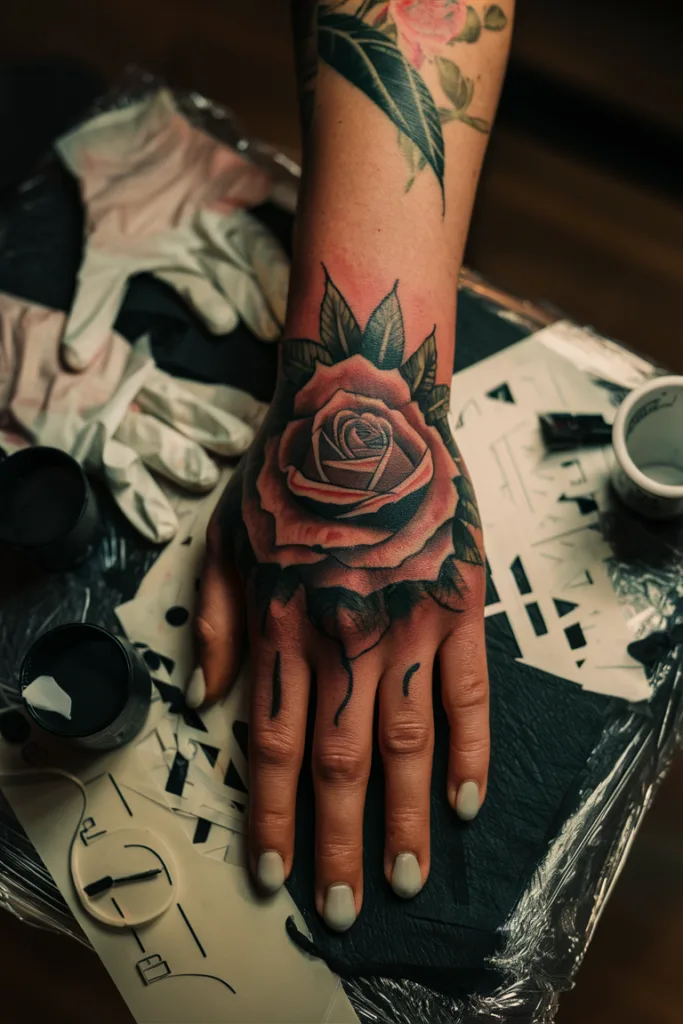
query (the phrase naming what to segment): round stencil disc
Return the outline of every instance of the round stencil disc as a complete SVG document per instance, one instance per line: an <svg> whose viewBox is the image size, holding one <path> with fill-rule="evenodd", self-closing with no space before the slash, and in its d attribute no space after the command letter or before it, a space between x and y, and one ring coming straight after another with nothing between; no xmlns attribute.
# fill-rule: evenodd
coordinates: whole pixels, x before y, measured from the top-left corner
<svg viewBox="0 0 683 1024"><path fill-rule="evenodd" d="M98 834L94 827L80 833L76 840L71 860L72 879L81 904L90 916L111 927L120 928L143 926L160 917L172 904L176 890L175 865L168 849L151 831L138 829L125 829Z"/></svg>

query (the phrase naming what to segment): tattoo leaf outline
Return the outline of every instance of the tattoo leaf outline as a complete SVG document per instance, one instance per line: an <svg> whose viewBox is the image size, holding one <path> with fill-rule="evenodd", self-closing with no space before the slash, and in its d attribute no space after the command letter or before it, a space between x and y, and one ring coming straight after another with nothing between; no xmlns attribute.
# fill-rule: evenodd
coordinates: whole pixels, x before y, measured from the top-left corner
<svg viewBox="0 0 683 1024"><path fill-rule="evenodd" d="M451 107L439 108L438 112L442 125L450 121L458 120L483 133L489 133L489 124L485 119L471 116L467 112L474 96L475 85L473 80L465 76L457 64L447 58L437 57L435 61L442 91L452 105Z"/></svg>
<svg viewBox="0 0 683 1024"><path fill-rule="evenodd" d="M412 356L400 367L400 372L410 389L411 395L422 407L435 387L437 354L436 341L436 325L431 333Z"/></svg>
<svg viewBox="0 0 683 1024"><path fill-rule="evenodd" d="M387 33L367 25L357 16L332 12L321 7L318 19L318 55L334 70L367 95L418 148L436 175L443 197L444 191L444 143L439 115L430 92L422 78Z"/></svg>
<svg viewBox="0 0 683 1024"><path fill-rule="evenodd" d="M503 31L507 25L507 17L501 7L496 4L492 4L486 11L484 17L484 27L490 31Z"/></svg>
<svg viewBox="0 0 683 1024"><path fill-rule="evenodd" d="M324 295L320 313L320 337L335 362L360 352L362 347L362 335L355 317L347 303L332 281L325 267L323 266L326 278Z"/></svg>
<svg viewBox="0 0 683 1024"><path fill-rule="evenodd" d="M456 462L460 460L460 454L452 436L448 419L448 414L450 406L450 388L446 385L436 385L429 393L421 407L427 423L438 430L452 457Z"/></svg>
<svg viewBox="0 0 683 1024"><path fill-rule="evenodd" d="M453 525L452 532L454 548L457 553L458 560L472 565L479 566L483 564L482 557L478 546L470 531L469 527L463 519L459 518L456 510L456 515L453 520Z"/></svg>
<svg viewBox="0 0 683 1024"><path fill-rule="evenodd" d="M362 337L361 354L381 369L395 369L401 366L403 356L405 339L402 313L397 293L398 280L392 290L382 300L371 314Z"/></svg>
<svg viewBox="0 0 683 1024"><path fill-rule="evenodd" d="M468 4L467 9L467 16L465 24L461 33L452 43L462 42L467 43L475 43L480 37L482 26L480 18L475 8Z"/></svg>
<svg viewBox="0 0 683 1024"><path fill-rule="evenodd" d="M332 357L327 348L314 341L305 339L287 339L281 343L282 361L282 369L287 379L297 388L303 386L314 373L317 364L331 365L333 361Z"/></svg>
<svg viewBox="0 0 683 1024"><path fill-rule="evenodd" d="M458 112L465 111L470 104L474 94L474 82L463 74L457 64L445 58L436 57L436 64L440 83L443 91L453 106L454 111Z"/></svg>
<svg viewBox="0 0 683 1024"><path fill-rule="evenodd" d="M467 525L477 529L481 529L481 521L472 484L468 476L463 474L454 479L455 484L459 500L457 514Z"/></svg>
<svg viewBox="0 0 683 1024"><path fill-rule="evenodd" d="M307 595L307 609L310 619L321 632L344 645L352 635L355 639L354 649L344 651L349 659L353 660L378 644L390 626L390 619L382 593L378 591L364 597L348 589L341 587L319 587L311 590Z"/></svg>
<svg viewBox="0 0 683 1024"><path fill-rule="evenodd" d="M463 578L457 567L455 558L448 558L441 566L437 581L425 583L425 589L438 605L450 611L460 611L462 607L462 600L466 589Z"/></svg>
<svg viewBox="0 0 683 1024"><path fill-rule="evenodd" d="M281 568L276 564L257 564L255 579L255 590L257 598L257 606L260 620L264 623L271 604L275 600L287 606L301 582L301 577L295 567Z"/></svg>

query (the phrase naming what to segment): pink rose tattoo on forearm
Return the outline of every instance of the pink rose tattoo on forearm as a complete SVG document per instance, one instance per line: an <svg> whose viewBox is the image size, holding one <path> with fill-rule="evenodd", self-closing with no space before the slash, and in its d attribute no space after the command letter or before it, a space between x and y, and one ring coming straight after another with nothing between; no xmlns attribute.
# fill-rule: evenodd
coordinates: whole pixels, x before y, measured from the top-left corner
<svg viewBox="0 0 683 1024"><path fill-rule="evenodd" d="M474 533L481 526L473 492L448 426L449 387L435 384L437 350L434 330L404 362L404 330L397 285L379 302L363 331L340 291L328 275L320 315L320 341L293 338L282 342L282 380L275 402L275 415L263 445L247 459L242 490L242 538L239 546L242 572L254 575L254 587L263 616L274 598L285 603L303 586L308 616L317 629L340 644L342 662L348 674L348 692L337 713L337 721L353 692L353 661L380 642L392 623L426 599L454 613L462 609L465 585L459 562L482 567L482 556ZM277 676L278 708L282 682Z"/></svg>

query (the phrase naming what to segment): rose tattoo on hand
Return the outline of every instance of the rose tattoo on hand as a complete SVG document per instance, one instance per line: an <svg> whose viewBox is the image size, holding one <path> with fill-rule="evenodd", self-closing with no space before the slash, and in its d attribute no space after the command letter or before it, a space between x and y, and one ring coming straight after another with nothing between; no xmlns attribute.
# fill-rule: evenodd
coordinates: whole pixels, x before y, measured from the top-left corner
<svg viewBox="0 0 683 1024"><path fill-rule="evenodd" d="M441 663L443 703L453 731L447 794L461 817L473 817L484 795L488 760L488 699L483 622L485 580L480 521L474 491L448 425L449 387L437 382L436 328L405 358L406 339L397 283L379 302L363 328L326 270L318 339L290 338L281 343L281 375L271 411L218 509L210 536L200 617L215 622L233 615L235 565L246 589L253 670L251 737L250 839L252 868L266 889L275 863L280 884L292 868L295 793L303 750L309 692L315 678L317 703L313 758L316 805L318 908L333 928L341 883L353 891L344 929L360 909L362 882L361 838L364 795L371 754L374 695L380 693L379 735L387 786L386 876L400 896L414 895L428 877L429 793L433 736L432 675L435 658ZM218 648L219 626L203 626L207 682L218 677L210 662Z"/></svg>
<svg viewBox="0 0 683 1024"><path fill-rule="evenodd" d="M363 333L339 290L328 275L320 322L321 342L295 339L283 341L282 364L286 380L278 400L280 418L258 457L249 460L241 502L248 549L255 565L271 567L268 577L274 597L303 586L309 616L320 630L341 642L345 659L350 662L379 642L392 621L426 596L453 612L461 607L464 585L458 562L482 566L482 557L473 532L481 527L473 491L448 426L449 388L436 383L436 343L433 331L410 359L403 363L404 331L397 286L378 304Z"/></svg>

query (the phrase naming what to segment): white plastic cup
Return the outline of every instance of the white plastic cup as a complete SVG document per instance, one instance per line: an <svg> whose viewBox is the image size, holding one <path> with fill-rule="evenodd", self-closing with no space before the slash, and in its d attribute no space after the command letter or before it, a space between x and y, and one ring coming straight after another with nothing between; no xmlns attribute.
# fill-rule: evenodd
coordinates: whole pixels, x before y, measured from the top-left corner
<svg viewBox="0 0 683 1024"><path fill-rule="evenodd" d="M614 422L612 435L615 461L612 477L613 486L621 499L638 513L653 519L668 519L683 515L683 376L667 376L653 379L633 390L621 404Z"/></svg>

